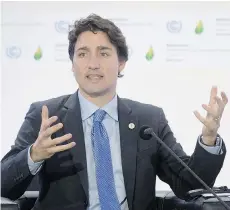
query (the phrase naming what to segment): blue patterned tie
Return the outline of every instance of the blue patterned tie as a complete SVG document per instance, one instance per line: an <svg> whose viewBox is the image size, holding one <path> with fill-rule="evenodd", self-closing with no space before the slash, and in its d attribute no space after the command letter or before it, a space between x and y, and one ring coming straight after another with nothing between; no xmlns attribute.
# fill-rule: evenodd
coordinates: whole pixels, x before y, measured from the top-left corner
<svg viewBox="0 0 230 210"><path fill-rule="evenodd" d="M118 198L116 193L115 186L113 171L111 155L110 146L108 135L106 130L102 122L106 114L107 113L103 110L98 109L94 114L93 126L91 135L93 147L94 156L95 160L96 172L96 176L98 191L99 198L101 209L102 210L120 210L120 206Z"/></svg>

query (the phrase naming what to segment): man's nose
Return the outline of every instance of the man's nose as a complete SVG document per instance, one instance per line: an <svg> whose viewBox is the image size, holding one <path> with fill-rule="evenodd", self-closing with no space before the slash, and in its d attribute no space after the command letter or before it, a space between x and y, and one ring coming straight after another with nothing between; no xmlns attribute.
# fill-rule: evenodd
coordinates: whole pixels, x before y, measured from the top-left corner
<svg viewBox="0 0 230 210"><path fill-rule="evenodd" d="M99 59L95 56L91 56L89 60L88 67L90 69L94 70L95 69L99 69L100 68L100 64Z"/></svg>

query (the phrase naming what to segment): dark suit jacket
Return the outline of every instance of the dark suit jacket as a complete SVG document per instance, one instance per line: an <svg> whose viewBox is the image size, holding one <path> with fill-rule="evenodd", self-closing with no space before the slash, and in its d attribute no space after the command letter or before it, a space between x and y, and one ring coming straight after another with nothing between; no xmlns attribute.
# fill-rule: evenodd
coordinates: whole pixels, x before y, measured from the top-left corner
<svg viewBox="0 0 230 210"><path fill-rule="evenodd" d="M162 109L154 106L141 103L126 99L118 98L118 110L120 133L122 163L125 186L129 208L131 210L147 210L154 209L155 203L155 188L156 174L162 180L169 184L177 196L182 197L189 190L203 187L163 148L155 139L143 140L139 137L139 130L142 125L148 125L152 127L157 135L179 156L210 186L213 186L216 178L223 164L226 151L223 144L223 154L219 155L214 155L206 151L197 143L194 154L190 157L186 155L179 143L177 143L168 124ZM55 154L49 159L45 161L43 166L39 173L40 187L40 194L34 208L36 210L81 210L86 209L88 202L88 187L86 159L83 129L79 101L77 92L71 95L67 95L41 102L37 102L32 104L18 133L15 144L2 160L2 166L1 170L2 180L2 196L12 199L17 199L24 193L34 176L30 173L27 161L27 155L29 146L34 143L38 135L41 123L41 109L44 104L48 106L50 116L58 115L60 122L64 123L64 128L53 135L53 138L64 135L66 133L72 133L76 146L69 150ZM129 129L129 123L135 123L135 129Z"/></svg>

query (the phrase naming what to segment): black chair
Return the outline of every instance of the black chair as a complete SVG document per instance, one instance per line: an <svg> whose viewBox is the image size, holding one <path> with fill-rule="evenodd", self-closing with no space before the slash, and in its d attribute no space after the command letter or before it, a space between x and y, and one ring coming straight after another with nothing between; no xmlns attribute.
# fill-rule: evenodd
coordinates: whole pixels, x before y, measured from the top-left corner
<svg viewBox="0 0 230 210"><path fill-rule="evenodd" d="M218 200L211 194L201 189L200 190L196 190L190 191L188 192L186 200L183 200L179 198L172 192L160 191L156 192L157 206L157 210L170 210L174 209L179 210L226 210ZM225 189L221 190L221 188L212 189L221 197L221 198L226 204L230 206L230 193L228 188L226 187Z"/></svg>
<svg viewBox="0 0 230 210"><path fill-rule="evenodd" d="M1 198L1 209L4 210L19 210L20 208L18 203L10 200L6 198L2 197Z"/></svg>

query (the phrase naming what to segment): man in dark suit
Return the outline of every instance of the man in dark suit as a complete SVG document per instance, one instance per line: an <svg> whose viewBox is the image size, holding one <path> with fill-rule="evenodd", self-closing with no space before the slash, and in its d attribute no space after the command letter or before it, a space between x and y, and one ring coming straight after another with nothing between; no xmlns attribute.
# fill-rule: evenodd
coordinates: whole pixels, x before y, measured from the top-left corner
<svg viewBox="0 0 230 210"><path fill-rule="evenodd" d="M209 105L202 105L207 112L207 116L203 117L196 111L195 116L204 124L202 133L198 138L195 150L191 157L186 155L179 143L177 143L161 108L118 97L116 93L117 77L121 77L121 73L128 58L128 52L125 39L120 30L113 22L95 15L90 16L75 22L74 27L69 34L69 53L72 64L72 69L79 87L76 93L32 104L18 133L15 144L2 160L2 167L1 171L2 179L2 196L14 199L19 198L25 191L37 173L40 181L39 197L34 206L34 210L81 210L85 209L96 210L113 210L117 209L132 210L146 210L155 209L155 186L156 176L170 185L176 195L183 198L186 192L192 189L202 188L201 184L195 179L153 138L147 141L143 140L139 137L140 126L149 125L159 137L209 185L213 186L216 178L222 167L226 151L223 140L217 133L224 108L228 100L225 93L221 93L221 99L217 95L217 87L212 87Z"/></svg>

